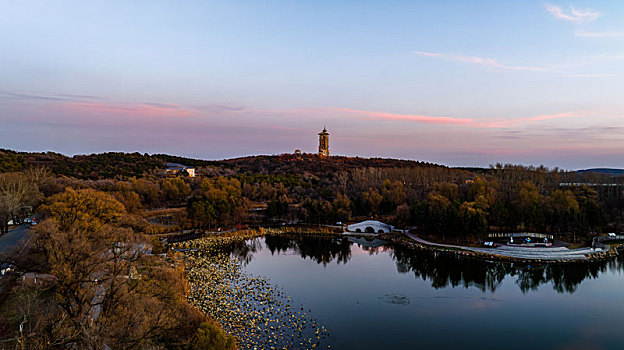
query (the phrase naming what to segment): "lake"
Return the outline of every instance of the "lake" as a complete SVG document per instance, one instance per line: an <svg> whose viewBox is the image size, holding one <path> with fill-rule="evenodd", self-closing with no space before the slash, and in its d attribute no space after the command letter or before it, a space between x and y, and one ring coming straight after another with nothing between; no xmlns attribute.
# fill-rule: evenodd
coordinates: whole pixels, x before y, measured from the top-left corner
<svg viewBox="0 0 624 350"><path fill-rule="evenodd" d="M230 253L241 261L246 273L265 276L273 284L278 286L297 303L309 308L315 319L330 330L329 344L335 349L400 349L404 348L443 349L624 349L624 260L620 258L607 262L588 264L550 265L542 266L473 260L392 245L381 241L348 238L296 237L268 236L247 241Z"/></svg>

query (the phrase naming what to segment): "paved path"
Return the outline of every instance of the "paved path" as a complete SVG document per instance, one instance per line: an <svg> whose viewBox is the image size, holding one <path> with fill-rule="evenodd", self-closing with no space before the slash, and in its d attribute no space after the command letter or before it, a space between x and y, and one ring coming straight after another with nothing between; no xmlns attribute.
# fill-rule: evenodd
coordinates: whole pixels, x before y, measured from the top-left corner
<svg viewBox="0 0 624 350"><path fill-rule="evenodd" d="M17 250L20 246L21 241L27 237L28 227L26 226L20 226L8 232L8 233L0 237L0 255L5 254L9 254Z"/></svg>
<svg viewBox="0 0 624 350"><path fill-rule="evenodd" d="M429 242L410 233L405 233L408 237L424 245L435 246L447 248L460 249L462 250L513 258L523 259L558 260L583 260L588 259L587 255L602 252L603 249L582 248L570 250L564 247L542 248L515 247L509 246L503 246L496 248L481 248L444 244Z"/></svg>
<svg viewBox="0 0 624 350"><path fill-rule="evenodd" d="M21 226L9 231L7 234L0 237L0 261L10 260L14 257L14 254L19 254L24 245L28 236L29 227L25 226ZM0 270L4 270L11 265L7 263L0 263ZM0 279L3 277L0 273Z"/></svg>

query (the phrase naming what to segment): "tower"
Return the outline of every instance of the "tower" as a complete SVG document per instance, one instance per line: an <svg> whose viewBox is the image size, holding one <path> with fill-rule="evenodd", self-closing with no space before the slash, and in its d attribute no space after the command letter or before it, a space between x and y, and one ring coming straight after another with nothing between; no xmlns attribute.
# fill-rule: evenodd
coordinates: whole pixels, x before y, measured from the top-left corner
<svg viewBox="0 0 624 350"><path fill-rule="evenodd" d="M329 155L329 133L327 133L327 131L325 127L324 128L322 132L318 134L319 136L319 151L318 155L321 157L328 157Z"/></svg>

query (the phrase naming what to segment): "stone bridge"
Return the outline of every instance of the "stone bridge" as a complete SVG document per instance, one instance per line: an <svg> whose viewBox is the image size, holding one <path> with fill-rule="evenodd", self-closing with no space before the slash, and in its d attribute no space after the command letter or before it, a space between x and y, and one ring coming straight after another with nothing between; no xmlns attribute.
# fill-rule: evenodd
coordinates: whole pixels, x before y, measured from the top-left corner
<svg viewBox="0 0 624 350"><path fill-rule="evenodd" d="M373 220L367 220L362 222L352 224L347 226L347 230L350 232L367 233L387 233L393 231L394 227L391 225L383 223L379 221Z"/></svg>

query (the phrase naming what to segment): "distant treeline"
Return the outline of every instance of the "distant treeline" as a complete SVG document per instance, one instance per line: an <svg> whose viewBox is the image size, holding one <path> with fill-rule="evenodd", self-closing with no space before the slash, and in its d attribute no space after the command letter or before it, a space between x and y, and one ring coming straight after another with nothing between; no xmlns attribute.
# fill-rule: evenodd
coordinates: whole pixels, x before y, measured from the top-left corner
<svg viewBox="0 0 624 350"><path fill-rule="evenodd" d="M316 224L333 224L356 219L374 217L390 222L400 227L416 227L423 233L448 237L481 235L490 231L533 231L588 236L592 232L620 230L622 226L622 187L561 186L562 183L587 184L622 183L624 178L611 176L603 173L571 172L547 168L497 164L487 168L453 168L415 161L373 158L341 157L320 158L310 154L296 155L256 156L216 161L198 160L160 154L110 153L68 157L54 153L22 153L10 151L0 151L3 172L14 172L34 166L47 166L58 179L42 189L45 194L59 193L66 187L95 189L111 194L131 212L168 207L186 207L185 216L177 212L172 219L179 228L210 228L264 222L295 221ZM168 161L196 167L198 177L165 177L162 171ZM145 225L148 232L158 231L154 225Z"/></svg>
<svg viewBox="0 0 624 350"><path fill-rule="evenodd" d="M198 168L203 168L207 172L223 172L234 171L238 173L249 172L263 174L274 174L287 173L294 174L307 172L317 174L366 167L402 167L423 166L438 167L437 165L407 160L386 159L378 158L336 157L321 159L312 154L304 154L297 157L289 154L285 154L274 156L254 156L216 161L212 161L188 158L163 154L152 154L110 152L98 154L78 155L70 157L54 152L18 152L4 149L0 149L0 172L10 172L21 171L30 166L38 165L50 168L55 174L80 179L102 179L139 177L152 174L164 168L167 163L175 163Z"/></svg>

